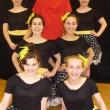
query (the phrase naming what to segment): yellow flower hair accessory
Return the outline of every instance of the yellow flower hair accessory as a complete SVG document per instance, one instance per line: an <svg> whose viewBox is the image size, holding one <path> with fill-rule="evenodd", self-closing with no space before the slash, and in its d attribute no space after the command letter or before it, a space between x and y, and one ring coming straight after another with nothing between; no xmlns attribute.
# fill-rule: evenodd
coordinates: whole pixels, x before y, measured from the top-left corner
<svg viewBox="0 0 110 110"><path fill-rule="evenodd" d="M30 25L29 24L31 20L35 15L34 11L29 17L26 23L26 24Z"/></svg>
<svg viewBox="0 0 110 110"><path fill-rule="evenodd" d="M83 56L79 54L78 53L79 58L84 62L84 68L88 63L88 58L86 58Z"/></svg>
<svg viewBox="0 0 110 110"><path fill-rule="evenodd" d="M23 60L29 51L29 48L27 46L23 46L19 48L23 49L19 52L19 61Z"/></svg>
<svg viewBox="0 0 110 110"><path fill-rule="evenodd" d="M64 21L70 13L71 12L67 12L64 16L61 17L62 21Z"/></svg>

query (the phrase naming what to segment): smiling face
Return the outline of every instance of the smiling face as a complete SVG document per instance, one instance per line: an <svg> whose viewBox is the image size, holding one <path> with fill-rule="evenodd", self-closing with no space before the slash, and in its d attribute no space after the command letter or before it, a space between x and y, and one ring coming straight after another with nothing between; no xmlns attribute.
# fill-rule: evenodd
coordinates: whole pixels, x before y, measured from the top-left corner
<svg viewBox="0 0 110 110"><path fill-rule="evenodd" d="M88 6L90 1L91 0L79 0L81 6Z"/></svg>
<svg viewBox="0 0 110 110"><path fill-rule="evenodd" d="M82 76L83 70L83 63L81 59L75 58L69 58L67 62L67 66L66 70L68 73L70 79L75 80L79 78L80 78L81 74Z"/></svg>
<svg viewBox="0 0 110 110"><path fill-rule="evenodd" d="M44 26L43 22L41 18L34 18L31 25L33 34L41 34L43 30Z"/></svg>
<svg viewBox="0 0 110 110"><path fill-rule="evenodd" d="M77 27L77 21L76 17L70 16L68 17L67 18L64 23L65 33L72 34L76 31Z"/></svg>
<svg viewBox="0 0 110 110"><path fill-rule="evenodd" d="M27 59L25 64L23 64L24 71L30 75L36 74L36 72L39 66L39 62L35 59L37 58L29 58Z"/></svg>
<svg viewBox="0 0 110 110"><path fill-rule="evenodd" d="M12 0L14 6L17 6L21 5L23 0Z"/></svg>

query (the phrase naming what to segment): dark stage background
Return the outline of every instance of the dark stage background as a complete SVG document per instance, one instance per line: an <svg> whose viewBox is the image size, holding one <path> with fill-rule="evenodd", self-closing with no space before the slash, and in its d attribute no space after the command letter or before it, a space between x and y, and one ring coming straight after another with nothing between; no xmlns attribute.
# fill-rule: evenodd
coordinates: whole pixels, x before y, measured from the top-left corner
<svg viewBox="0 0 110 110"><path fill-rule="evenodd" d="M100 43L102 50L103 54L101 63L97 66L92 65L91 68L91 78L95 80L97 82L110 82L110 46L109 48L110 42L110 25L109 27L110 23L110 8L109 3L110 5L110 0L91 0L91 5L92 7L97 9L101 11L106 20L108 24L107 28L106 30L100 38L98 38L98 42ZM12 0L0 0L0 78L2 78L6 79L11 75L10 71L8 67L10 67L10 64L7 63L7 57L6 46L7 44L2 34L2 27L3 17L6 11L7 10L13 5L9 2ZM33 4L34 4L35 0L24 0L24 6L29 7L27 8L32 8ZM73 8L73 13L75 8L76 9L78 5L78 0L70 0L72 8Z"/></svg>

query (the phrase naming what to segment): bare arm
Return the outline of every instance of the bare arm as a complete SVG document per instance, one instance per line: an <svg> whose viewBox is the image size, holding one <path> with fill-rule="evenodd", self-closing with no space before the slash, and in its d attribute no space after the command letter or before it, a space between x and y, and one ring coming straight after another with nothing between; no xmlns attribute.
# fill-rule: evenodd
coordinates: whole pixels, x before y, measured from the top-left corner
<svg viewBox="0 0 110 110"><path fill-rule="evenodd" d="M14 52L12 55L12 61L15 67L19 74L19 72L22 72L22 70L19 64L18 59L18 53Z"/></svg>
<svg viewBox="0 0 110 110"><path fill-rule="evenodd" d="M43 97L41 101L41 110L47 110L48 106L47 104L47 100L48 98L47 97Z"/></svg>
<svg viewBox="0 0 110 110"><path fill-rule="evenodd" d="M16 46L17 45L13 43L10 38L8 31L8 27L9 27L7 23L4 23L3 26L3 33L6 40L11 49L14 50Z"/></svg>
<svg viewBox="0 0 110 110"><path fill-rule="evenodd" d="M0 110L7 110L7 109L10 104L12 100L12 94L6 93L5 93L3 98L0 104Z"/></svg>
<svg viewBox="0 0 110 110"><path fill-rule="evenodd" d="M30 27L24 37L24 39L30 37L32 33L32 31Z"/></svg>
<svg viewBox="0 0 110 110"><path fill-rule="evenodd" d="M90 48L87 50L88 56L88 63L85 67L85 71L88 67L90 67L92 61L94 56L94 52L92 48Z"/></svg>
<svg viewBox="0 0 110 110"><path fill-rule="evenodd" d="M105 17L101 17L98 21L100 25L100 30L99 28L98 32L93 32L92 34L96 36L96 37L100 37L102 33L103 33L107 26L107 23L105 19L103 18Z"/></svg>
<svg viewBox="0 0 110 110"><path fill-rule="evenodd" d="M55 65L55 63L51 57L50 56L48 63L49 61L49 63L53 68Z"/></svg>
<svg viewBox="0 0 110 110"><path fill-rule="evenodd" d="M56 62L54 63L53 68L51 72L51 76L54 76L55 75L57 71L60 66L61 62L61 57L59 53L53 56L56 58Z"/></svg>
<svg viewBox="0 0 110 110"><path fill-rule="evenodd" d="M100 94L101 93L97 93L93 95L93 96L97 102L99 106L100 110L107 110L107 109L103 100Z"/></svg>
<svg viewBox="0 0 110 110"><path fill-rule="evenodd" d="M61 110L67 110L65 105L63 99L61 99L61 106L62 104Z"/></svg>

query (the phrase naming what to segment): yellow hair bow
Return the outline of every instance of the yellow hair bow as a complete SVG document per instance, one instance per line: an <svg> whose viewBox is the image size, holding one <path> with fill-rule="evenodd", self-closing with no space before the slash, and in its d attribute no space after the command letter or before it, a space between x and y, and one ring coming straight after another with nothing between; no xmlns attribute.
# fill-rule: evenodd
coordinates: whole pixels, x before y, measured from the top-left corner
<svg viewBox="0 0 110 110"><path fill-rule="evenodd" d="M71 12L67 12L64 16L61 17L62 21L64 21L70 13Z"/></svg>
<svg viewBox="0 0 110 110"><path fill-rule="evenodd" d="M19 61L23 60L29 51L29 48L27 46L23 46L19 48L23 48L22 49L19 53Z"/></svg>
<svg viewBox="0 0 110 110"><path fill-rule="evenodd" d="M34 11L33 14L32 12L28 19L26 23L27 24L29 24L31 20L35 15Z"/></svg>
<svg viewBox="0 0 110 110"><path fill-rule="evenodd" d="M86 58L83 56L79 54L78 53L79 58L84 62L84 68L88 63L88 58Z"/></svg>

